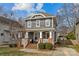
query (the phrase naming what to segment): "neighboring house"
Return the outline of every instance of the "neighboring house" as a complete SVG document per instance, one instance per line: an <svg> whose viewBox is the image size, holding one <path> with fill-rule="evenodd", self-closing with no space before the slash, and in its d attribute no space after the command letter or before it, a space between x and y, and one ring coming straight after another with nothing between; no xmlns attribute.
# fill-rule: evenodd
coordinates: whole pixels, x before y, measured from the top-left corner
<svg viewBox="0 0 79 59"><path fill-rule="evenodd" d="M77 20L76 25L76 32L75 30L76 36L77 41L79 38L79 20Z"/></svg>
<svg viewBox="0 0 79 59"><path fill-rule="evenodd" d="M54 44L54 42L56 39L56 27L57 25L56 16L54 16L44 13L37 13L39 14L34 14L30 15L26 18L25 19L25 27L26 33L25 38L29 41L29 45L31 43L46 43L46 42Z"/></svg>
<svg viewBox="0 0 79 59"><path fill-rule="evenodd" d="M21 28L22 27L18 22L5 17L1 16L0 17L0 44L7 43L11 43L15 40L17 39L18 32Z"/></svg>

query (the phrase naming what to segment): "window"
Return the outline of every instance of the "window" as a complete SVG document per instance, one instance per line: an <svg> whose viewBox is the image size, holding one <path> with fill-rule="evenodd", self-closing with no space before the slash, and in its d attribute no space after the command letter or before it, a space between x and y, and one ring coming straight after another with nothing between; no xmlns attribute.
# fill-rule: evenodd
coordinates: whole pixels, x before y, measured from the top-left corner
<svg viewBox="0 0 79 59"><path fill-rule="evenodd" d="M28 21L27 23L27 27L30 28L31 28L31 21Z"/></svg>
<svg viewBox="0 0 79 59"><path fill-rule="evenodd" d="M36 27L40 27L40 20L36 20Z"/></svg>
<svg viewBox="0 0 79 59"><path fill-rule="evenodd" d="M50 26L50 20L48 19L46 20L45 21L45 26L48 27Z"/></svg>
<svg viewBox="0 0 79 59"><path fill-rule="evenodd" d="M48 39L49 37L49 32L43 32L42 35L43 33L42 37L43 35L43 39Z"/></svg>

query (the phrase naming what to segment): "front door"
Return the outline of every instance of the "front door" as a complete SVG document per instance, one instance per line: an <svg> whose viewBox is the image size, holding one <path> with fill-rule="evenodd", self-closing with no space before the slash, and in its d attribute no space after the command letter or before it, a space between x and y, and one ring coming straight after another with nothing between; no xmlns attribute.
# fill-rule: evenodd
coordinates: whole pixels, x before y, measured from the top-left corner
<svg viewBox="0 0 79 59"><path fill-rule="evenodd" d="M33 43L34 41L34 32L29 32L28 36L29 34L29 39L30 43Z"/></svg>
<svg viewBox="0 0 79 59"><path fill-rule="evenodd" d="M35 32L35 42L38 42L38 40L40 37L40 33L39 32Z"/></svg>
<svg viewBox="0 0 79 59"><path fill-rule="evenodd" d="M31 43L37 43L39 38L40 34L39 32L29 32L29 39Z"/></svg>

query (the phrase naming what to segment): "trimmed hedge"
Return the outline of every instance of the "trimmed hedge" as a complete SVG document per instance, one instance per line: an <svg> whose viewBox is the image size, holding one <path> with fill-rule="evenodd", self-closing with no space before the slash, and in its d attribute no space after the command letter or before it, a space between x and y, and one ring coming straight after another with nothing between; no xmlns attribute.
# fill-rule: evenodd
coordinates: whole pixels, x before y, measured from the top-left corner
<svg viewBox="0 0 79 59"><path fill-rule="evenodd" d="M45 49L45 44L43 43L39 43L38 45L39 49Z"/></svg>
<svg viewBox="0 0 79 59"><path fill-rule="evenodd" d="M46 49L51 50L53 47L54 46L50 43L39 43L38 46L39 49Z"/></svg>
<svg viewBox="0 0 79 59"><path fill-rule="evenodd" d="M17 47L17 45L15 44L9 44L9 47Z"/></svg>
<svg viewBox="0 0 79 59"><path fill-rule="evenodd" d="M60 46L61 42L57 42L54 44L59 44Z"/></svg>
<svg viewBox="0 0 79 59"><path fill-rule="evenodd" d="M50 43L46 43L45 46L46 49L51 50L53 47L54 46Z"/></svg>

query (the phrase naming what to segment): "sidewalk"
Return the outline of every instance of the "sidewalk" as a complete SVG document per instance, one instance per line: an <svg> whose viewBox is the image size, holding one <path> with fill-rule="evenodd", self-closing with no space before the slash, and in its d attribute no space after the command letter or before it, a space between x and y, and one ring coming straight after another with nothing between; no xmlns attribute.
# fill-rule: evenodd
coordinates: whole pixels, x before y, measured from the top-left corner
<svg viewBox="0 0 79 59"><path fill-rule="evenodd" d="M40 55L38 56L42 55L51 56L79 56L79 53L77 52L73 49L72 48L60 47L61 48L57 48L56 50L47 51L43 51L36 49L20 49L20 51L22 51L30 53L36 53Z"/></svg>

